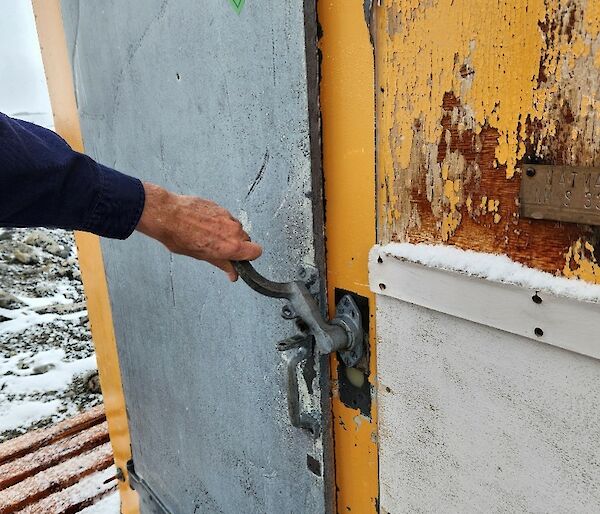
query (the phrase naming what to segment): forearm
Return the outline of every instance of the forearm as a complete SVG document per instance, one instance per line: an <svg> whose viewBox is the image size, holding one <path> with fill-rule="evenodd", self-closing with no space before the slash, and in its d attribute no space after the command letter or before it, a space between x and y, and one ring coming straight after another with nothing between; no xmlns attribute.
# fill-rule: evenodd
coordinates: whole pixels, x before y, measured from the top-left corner
<svg viewBox="0 0 600 514"><path fill-rule="evenodd" d="M73 151L60 137L51 131L26 122L12 119L0 114L0 226L11 226L24 227L41 226L89 231L102 236L123 239L129 236L138 223L144 204L144 191L140 181L99 164L89 157Z"/></svg>
<svg viewBox="0 0 600 514"><path fill-rule="evenodd" d="M171 251L208 262L224 270L233 281L238 277L230 261L255 259L262 253L260 246L252 242L240 223L225 209L210 201L195 197L174 194L158 186L140 181L97 163L88 156L75 152L57 135L51 131L29 123L11 119L0 113L0 226L27 227L40 226L88 231L104 237L126 239L135 229L161 242Z"/></svg>

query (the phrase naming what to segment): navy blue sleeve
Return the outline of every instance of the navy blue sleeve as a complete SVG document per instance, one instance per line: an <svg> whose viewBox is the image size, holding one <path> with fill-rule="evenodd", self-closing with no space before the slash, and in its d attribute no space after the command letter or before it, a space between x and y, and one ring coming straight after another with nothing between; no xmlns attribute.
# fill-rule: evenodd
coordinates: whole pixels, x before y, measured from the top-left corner
<svg viewBox="0 0 600 514"><path fill-rule="evenodd" d="M33 227L37 226L87 231L109 238L124 239L130 235L138 224L145 201L143 185L139 180L102 165L85 155L72 150L66 142L52 131L24 121L14 119L0 113L0 227Z"/></svg>

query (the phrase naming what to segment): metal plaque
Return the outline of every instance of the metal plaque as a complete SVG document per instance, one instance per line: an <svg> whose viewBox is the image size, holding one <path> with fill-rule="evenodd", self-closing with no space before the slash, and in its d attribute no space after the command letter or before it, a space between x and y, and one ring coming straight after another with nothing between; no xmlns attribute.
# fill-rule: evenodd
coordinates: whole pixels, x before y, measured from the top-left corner
<svg viewBox="0 0 600 514"><path fill-rule="evenodd" d="M520 194L520 200L521 216L527 218L553 220L593 225L600 225L600 168L542 165L524 165L523 170Z"/></svg>

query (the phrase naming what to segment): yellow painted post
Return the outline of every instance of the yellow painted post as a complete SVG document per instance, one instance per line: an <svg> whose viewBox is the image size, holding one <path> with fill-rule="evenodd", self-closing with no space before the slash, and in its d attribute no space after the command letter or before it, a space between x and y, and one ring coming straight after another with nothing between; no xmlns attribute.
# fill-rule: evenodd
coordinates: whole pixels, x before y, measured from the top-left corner
<svg viewBox="0 0 600 514"><path fill-rule="evenodd" d="M98 237L90 234L79 232L75 235L78 251L79 261L85 292L89 316L96 353L111 442L116 464L125 474L126 480L119 484L121 499L121 509L123 514L134 514L139 512L138 499L137 495L129 486L126 469L126 462L131 458L129 433L110 304L100 245ZM32 0L54 119L55 129L76 151L83 151L83 146L71 72L60 8L60 0Z"/></svg>
<svg viewBox="0 0 600 514"><path fill-rule="evenodd" d="M333 310L336 288L354 292L369 299L371 317L370 322L370 360L369 381L374 391L376 378L374 297L368 287L368 252L376 240L374 111L374 66L373 49L364 15L363 2L359 0L319 0L318 14L323 33L320 45L323 54L321 90L321 102L323 126L323 156L326 208L327 276L329 304ZM344 405L340 399L337 387L337 360L332 358L333 398L333 424L337 495L337 512L366 514L378 511L377 405L373 400L369 417L362 416L359 411Z"/></svg>

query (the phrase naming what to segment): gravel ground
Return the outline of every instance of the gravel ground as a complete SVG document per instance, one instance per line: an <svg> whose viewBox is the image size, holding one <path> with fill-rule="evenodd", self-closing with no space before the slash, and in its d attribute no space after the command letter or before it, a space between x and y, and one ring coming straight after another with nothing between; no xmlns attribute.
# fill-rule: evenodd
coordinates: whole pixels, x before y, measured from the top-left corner
<svg viewBox="0 0 600 514"><path fill-rule="evenodd" d="M29 430L49 425L100 403L102 399L97 376L95 357L72 233L60 230L34 229L0 229L0 442L24 433Z"/></svg>

